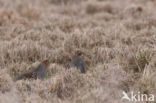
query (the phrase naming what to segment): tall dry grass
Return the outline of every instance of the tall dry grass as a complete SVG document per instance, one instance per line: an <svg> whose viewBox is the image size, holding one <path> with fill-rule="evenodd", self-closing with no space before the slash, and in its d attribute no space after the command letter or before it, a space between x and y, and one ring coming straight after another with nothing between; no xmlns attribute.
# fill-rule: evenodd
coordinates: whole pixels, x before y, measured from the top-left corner
<svg viewBox="0 0 156 103"><path fill-rule="evenodd" d="M156 96L156 43L156 1L152 0L79 0L13 0L0 0L0 103L59 103L127 103L127 101L121 101L122 91L129 93L132 91L139 91L145 94L153 94ZM43 60L49 58L50 64L46 80L42 81L38 80L24 80L13 82L14 77L24 72L34 68ZM87 74L82 74L74 68L66 69L66 66L70 61L76 50L81 50L83 53L83 57L87 64Z"/></svg>

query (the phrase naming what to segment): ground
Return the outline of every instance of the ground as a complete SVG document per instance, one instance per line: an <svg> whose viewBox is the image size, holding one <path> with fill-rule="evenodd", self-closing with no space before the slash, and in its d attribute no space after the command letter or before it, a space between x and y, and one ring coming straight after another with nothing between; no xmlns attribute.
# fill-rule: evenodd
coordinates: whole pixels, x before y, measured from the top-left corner
<svg viewBox="0 0 156 103"><path fill-rule="evenodd" d="M149 95L152 94L156 96L156 11L156 0L0 0L0 103L133 103L134 101L121 100L124 90L129 96L132 91L137 94L145 94ZM38 80L22 80L15 82L13 81L15 77L24 72L34 68L42 61L46 59L49 59L50 64L48 68L48 75L44 81ZM67 65L70 61L76 50L79 50L83 52L82 58L83 58L87 65L87 73L83 74L74 68L67 69Z"/></svg>

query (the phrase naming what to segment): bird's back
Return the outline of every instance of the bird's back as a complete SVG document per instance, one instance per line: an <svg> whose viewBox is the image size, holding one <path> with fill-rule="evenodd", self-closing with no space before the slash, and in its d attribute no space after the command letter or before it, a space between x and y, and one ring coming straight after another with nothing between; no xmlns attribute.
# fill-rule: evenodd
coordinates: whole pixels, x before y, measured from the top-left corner
<svg viewBox="0 0 156 103"><path fill-rule="evenodd" d="M22 74L15 78L15 81L23 79L26 80L24 79L37 78L37 76L35 72L30 72L32 71L28 72Z"/></svg>

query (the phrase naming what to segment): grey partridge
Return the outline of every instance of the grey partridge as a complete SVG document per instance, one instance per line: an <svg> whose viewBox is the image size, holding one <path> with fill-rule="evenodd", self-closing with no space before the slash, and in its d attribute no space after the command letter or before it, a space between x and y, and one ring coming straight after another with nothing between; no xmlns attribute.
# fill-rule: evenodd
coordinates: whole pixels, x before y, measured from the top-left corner
<svg viewBox="0 0 156 103"><path fill-rule="evenodd" d="M75 67L81 71L81 73L86 73L86 65L85 61L81 58L82 52L81 51L77 51L73 57L70 63L69 62L69 67Z"/></svg>
<svg viewBox="0 0 156 103"><path fill-rule="evenodd" d="M20 75L16 78L15 77L15 81L23 79L41 79L41 80L45 79L47 72L47 68L49 63L48 60L45 60L39 64L38 67L32 70L27 72Z"/></svg>

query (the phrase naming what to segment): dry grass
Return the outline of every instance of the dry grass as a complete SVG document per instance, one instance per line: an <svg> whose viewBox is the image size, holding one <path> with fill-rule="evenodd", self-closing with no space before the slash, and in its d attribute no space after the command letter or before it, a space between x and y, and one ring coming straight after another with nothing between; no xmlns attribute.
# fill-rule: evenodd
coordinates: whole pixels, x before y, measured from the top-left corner
<svg viewBox="0 0 156 103"><path fill-rule="evenodd" d="M21 0L0 0L0 103L53 103L51 102L60 103L121 103L122 91L131 92L132 90L147 94L153 93L156 97L156 27L156 0ZM48 58L50 62L47 79L43 81L37 80L24 80L13 82L14 77L24 72L37 66L38 62ZM87 64L88 65L86 74L82 74L74 68L70 69L66 69L66 66L71 59L76 50L81 50L83 53L83 57Z"/></svg>

